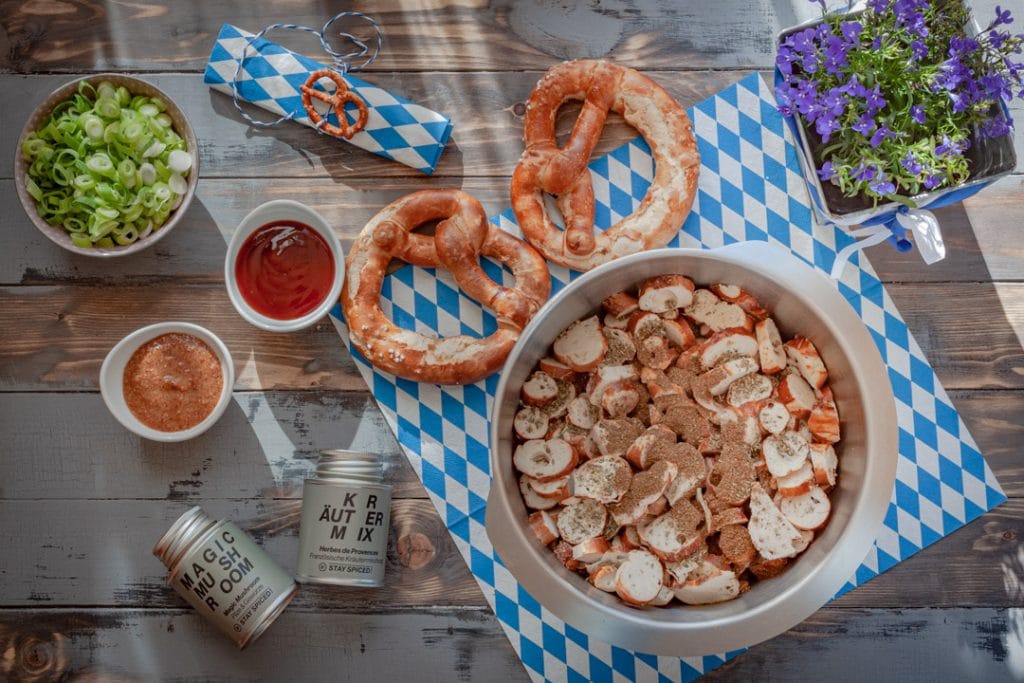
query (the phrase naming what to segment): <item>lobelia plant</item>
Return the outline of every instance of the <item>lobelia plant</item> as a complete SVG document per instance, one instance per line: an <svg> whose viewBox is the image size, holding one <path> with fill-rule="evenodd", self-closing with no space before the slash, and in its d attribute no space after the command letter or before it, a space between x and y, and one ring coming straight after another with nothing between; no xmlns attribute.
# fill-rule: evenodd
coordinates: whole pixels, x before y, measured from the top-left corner
<svg viewBox="0 0 1024 683"><path fill-rule="evenodd" d="M780 46L776 61L782 80L776 87L777 106L783 115L801 117L812 142L817 173L823 182L832 182L845 197L866 196L877 206L880 198L913 206L910 196L965 182L971 176L971 163L965 152L980 139L1006 136L1012 128L1000 102L1024 96L1024 64L1013 57L1022 53L1024 34L1012 35L1001 28L1013 23L1011 12L997 6L995 19L974 38L964 33L971 14L961 0L870 0L860 14L827 14L824 0L813 0L823 7L824 22L787 36Z"/></svg>

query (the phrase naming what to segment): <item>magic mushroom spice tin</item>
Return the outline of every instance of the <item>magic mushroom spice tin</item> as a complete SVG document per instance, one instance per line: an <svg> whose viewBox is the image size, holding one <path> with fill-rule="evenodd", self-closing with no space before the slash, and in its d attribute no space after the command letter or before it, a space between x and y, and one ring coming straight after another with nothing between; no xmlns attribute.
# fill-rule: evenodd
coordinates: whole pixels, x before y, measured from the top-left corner
<svg viewBox="0 0 1024 683"><path fill-rule="evenodd" d="M178 593L242 649L262 634L279 615L296 594L299 585L283 570L245 533L228 520L214 520L197 505L179 517L156 545L153 551L170 571L167 581Z"/></svg>
<svg viewBox="0 0 1024 683"><path fill-rule="evenodd" d="M307 479L304 484L297 577L300 582L375 587L383 584L387 549L392 486L383 483L383 463L379 454L339 450L321 451L315 477Z"/></svg>

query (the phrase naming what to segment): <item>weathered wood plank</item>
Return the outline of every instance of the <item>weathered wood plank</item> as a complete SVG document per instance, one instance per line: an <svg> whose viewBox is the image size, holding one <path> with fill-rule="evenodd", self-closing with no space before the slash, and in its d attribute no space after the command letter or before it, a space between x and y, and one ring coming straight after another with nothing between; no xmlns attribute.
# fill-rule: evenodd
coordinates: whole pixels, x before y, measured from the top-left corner
<svg viewBox="0 0 1024 683"><path fill-rule="evenodd" d="M524 669L494 617L485 609L390 611L383 613L312 612L294 607L287 610L264 635L243 652L191 610L0 610L0 650L6 655L0 662L0 675L6 682L74 680L83 683L213 682L378 680L383 681L529 681Z"/></svg>
<svg viewBox="0 0 1024 683"><path fill-rule="evenodd" d="M16 201L12 180L0 180L0 203L7 209L0 212L0 285L115 282L119 284L170 281L178 283L222 282L226 242L242 218L264 199L297 198L318 210L334 226L346 248L368 220L386 204L411 191L431 188L460 187L477 197L491 216L509 208L508 178L345 178L332 183L295 179L203 179L183 221L167 237L149 249L114 263L70 254L45 238L29 221ZM948 249L947 259L927 267L916 251L901 253L885 244L868 249L868 255L884 282L944 282L1011 281L1024 279L1024 244L1019 226L1024 223L1024 176L1011 176L961 205L936 210Z"/></svg>
<svg viewBox="0 0 1024 683"><path fill-rule="evenodd" d="M326 389L363 390L365 386L327 318L310 329L291 334L264 333L248 324L234 312L222 285L161 285L147 286L0 287L0 390L16 391L96 389L99 367L105 354L125 334L148 323L166 320L185 320L204 325L222 338L234 355L238 373L235 389ZM1024 388L1024 354L1019 339L1024 333L1024 283L892 284L888 289L948 389L987 388Z"/></svg>
<svg viewBox="0 0 1024 683"><path fill-rule="evenodd" d="M149 442L127 431L111 416L98 393L45 394L0 394L0 432L7 440L6 456L0 460L0 499L166 499L180 501L220 498L302 498L302 481L314 471L320 449L346 448L383 454L394 498L425 497L426 493L385 422L371 395L366 392L240 392L218 424L204 435L179 444Z"/></svg>
<svg viewBox="0 0 1024 683"><path fill-rule="evenodd" d="M732 681L736 680L783 681L825 680L832 681L909 681L913 680L986 681L1019 680L1024 674L1023 654L1024 616L1019 609L936 609L854 610L824 609L785 634L755 647L707 676L706 681Z"/></svg>
<svg viewBox="0 0 1024 683"><path fill-rule="evenodd" d="M7 607L76 605L134 607L175 607L184 603L165 583L167 571L150 550L171 524L192 502L113 501L0 501L0 519L19 521L0 528L0 577L0 605ZM484 598L429 500L405 500L393 501L385 587L375 589L304 586L294 604L299 607L376 610L381 604L390 607L482 605ZM285 570L294 572L298 547L298 517L301 505L299 500L275 500L268 497L260 500L198 500L213 517L232 520L250 533ZM399 553L398 540L419 533L434 553L414 558Z"/></svg>
<svg viewBox="0 0 1024 683"><path fill-rule="evenodd" d="M603 56L652 69L767 67L773 64L775 32L813 15L812 11L764 1L724 0L714 13L684 4L645 0L627 5L556 5L540 0L492 3L434 0L413 6L393 1L347 3L344 8L361 10L378 19L387 37L381 55L369 68L373 71L509 70L543 69L560 59ZM254 32L271 23L288 22L318 27L338 9L291 0L268 6L193 1L174 5L104 3L93 0L57 4L8 2L3 2L0 70L20 72L49 71L91 71L202 70L220 26L226 21ZM322 49L312 38L279 32L271 37L312 56L322 55Z"/></svg>
<svg viewBox="0 0 1024 683"><path fill-rule="evenodd" d="M272 129L258 129L247 124L235 110L229 96L209 90L195 74L151 74L144 78L163 90L182 108L200 139L200 167L203 179L222 177L283 177L321 180L317 184L328 187L333 183L374 176L403 176L419 182L425 177L419 172L298 125L284 124ZM405 73L373 75L377 84L450 116L454 125L452 139L433 175L446 177L510 175L522 151L522 118L525 100L541 75L540 71L505 73ZM54 90L73 78L69 75L0 76L0 92L17 91L25 95L6 103L5 121L11 122L0 130L0 158L13 158L21 127L35 108ZM700 101L746 75L733 72L665 72L654 75L685 107ZM617 115L612 117L604 132L599 154L637 136ZM562 113L560 131L567 133L579 108L568 104ZM12 177L13 167L5 164L0 170L0 178Z"/></svg>
<svg viewBox="0 0 1024 683"><path fill-rule="evenodd" d="M425 497L425 492L388 429L370 394L359 392L236 392L234 404L216 426L199 438L178 444L160 444L143 441L123 429L108 413L98 393L0 393L0 433L6 436L5 456L0 459L0 500L104 499L166 499L180 501L271 497L277 499L301 497L301 483L315 465L318 450L328 447L367 449L386 454L389 480L395 487L394 498ZM1021 458L1021 445L1024 441L1024 391L957 391L951 396L1009 496L1024 497L1024 462Z"/></svg>

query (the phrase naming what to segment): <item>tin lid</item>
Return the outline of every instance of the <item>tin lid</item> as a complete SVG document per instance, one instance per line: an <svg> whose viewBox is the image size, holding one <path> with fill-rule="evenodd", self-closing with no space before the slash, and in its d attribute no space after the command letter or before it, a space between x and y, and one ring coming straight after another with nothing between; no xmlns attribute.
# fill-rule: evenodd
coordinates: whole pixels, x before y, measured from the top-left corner
<svg viewBox="0 0 1024 683"><path fill-rule="evenodd" d="M195 506L190 509L179 517L157 543L152 553L160 559L170 571L185 554L193 542L218 523L203 511L201 507Z"/></svg>
<svg viewBox="0 0 1024 683"><path fill-rule="evenodd" d="M383 480L383 459L380 454L339 449L321 451L316 471L317 478L322 479L335 480L346 479L378 483Z"/></svg>

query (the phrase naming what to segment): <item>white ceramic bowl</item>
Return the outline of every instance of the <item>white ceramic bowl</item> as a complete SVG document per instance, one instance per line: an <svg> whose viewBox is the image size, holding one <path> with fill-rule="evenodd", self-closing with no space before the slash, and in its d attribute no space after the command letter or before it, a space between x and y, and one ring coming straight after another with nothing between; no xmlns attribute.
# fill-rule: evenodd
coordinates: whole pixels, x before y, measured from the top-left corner
<svg viewBox="0 0 1024 683"><path fill-rule="evenodd" d="M267 202L252 210L240 223L229 244L225 260L225 280L230 300L240 315L248 322L261 329L277 332L291 332L311 326L323 317L338 301L343 284L345 269L345 258L340 242L325 219L313 209L297 201L282 199ZM335 271L333 284L324 300L316 309L299 318L280 320L266 316L253 309L245 300L239 289L235 273L235 265L240 249L247 238L258 228L276 221L294 221L306 224L318 232L328 245L334 260Z"/></svg>
<svg viewBox="0 0 1024 683"><path fill-rule="evenodd" d="M146 439L164 442L176 442L188 440L201 434L210 428L224 413L231 399L234 381L234 370L231 356L225 344L210 331L197 325L183 322L163 322L140 328L125 337L113 347L104 360L100 372L100 388L102 397L113 416L128 430ZM212 411L203 421L191 428L172 432L159 431L140 422L132 413L126 404L123 392L123 378L126 365L137 349L152 339L167 333L180 333L189 334L202 340L214 351L221 365L223 382L223 387L220 398Z"/></svg>
<svg viewBox="0 0 1024 683"><path fill-rule="evenodd" d="M829 600L854 573L867 554L886 513L896 476L898 436L895 404L886 368L866 327L828 278L781 248L762 242L743 242L711 250L660 249L623 257L583 274L555 295L533 318L510 353L498 382L491 418L491 462L493 481L487 503L486 529L498 555L529 593L556 616L602 641L648 653L678 656L697 656L743 648L777 635L803 620ZM803 555L778 577L760 582L735 600L715 605L633 609L565 568L532 533L512 463L512 424L523 382L557 336L568 324L599 309L602 299L653 276L681 272L701 284L724 282L738 285L758 298L771 312L785 338L802 333L814 342L825 361L840 415L843 438L836 447L841 459L838 485L831 494L832 518Z"/></svg>

